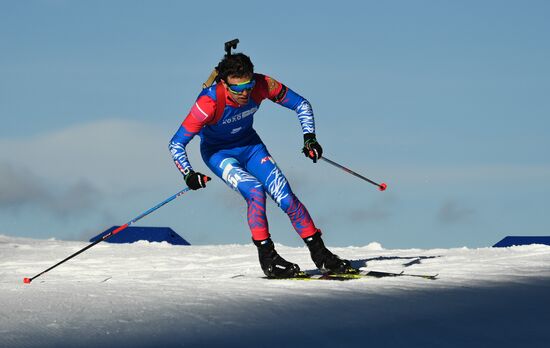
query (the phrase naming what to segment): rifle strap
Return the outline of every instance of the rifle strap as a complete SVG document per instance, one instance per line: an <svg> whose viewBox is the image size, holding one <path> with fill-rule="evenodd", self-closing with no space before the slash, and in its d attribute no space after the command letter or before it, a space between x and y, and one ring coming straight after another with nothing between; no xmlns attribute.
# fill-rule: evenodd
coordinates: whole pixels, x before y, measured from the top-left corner
<svg viewBox="0 0 550 348"><path fill-rule="evenodd" d="M226 96L225 91L225 89L222 82L221 81L217 83L216 88L216 104L215 117L213 121L209 124L214 124L218 122L221 118L223 114L226 105L225 100Z"/></svg>

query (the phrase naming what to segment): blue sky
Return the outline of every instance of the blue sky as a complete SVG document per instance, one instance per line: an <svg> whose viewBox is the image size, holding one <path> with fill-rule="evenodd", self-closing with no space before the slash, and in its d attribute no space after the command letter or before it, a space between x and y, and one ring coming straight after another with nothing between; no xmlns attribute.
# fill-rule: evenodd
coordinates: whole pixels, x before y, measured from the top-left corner
<svg viewBox="0 0 550 348"><path fill-rule="evenodd" d="M291 111L266 102L255 116L255 127L331 245L364 245L375 240L387 248L489 246L507 235L550 235L549 205L550 187L550 64L550 4L545 1L347 1L336 3L278 1L270 6L255 1L194 3L178 1L1 1L0 19L0 234L29 237L85 240L111 226L123 224L185 186L166 146L194 101L204 81L223 54L223 42L239 37L239 50L251 55L257 71L273 76L310 100L315 112L318 138L328 157L389 186L385 193L325 163L312 164L301 155L302 138L298 121ZM143 226L170 226L194 244L248 243L251 237L246 224L244 200L216 178L206 190L191 192L139 222ZM268 211L273 240L288 245L301 245L286 216L271 202ZM188 148L194 168L209 173L198 154L198 138Z"/></svg>

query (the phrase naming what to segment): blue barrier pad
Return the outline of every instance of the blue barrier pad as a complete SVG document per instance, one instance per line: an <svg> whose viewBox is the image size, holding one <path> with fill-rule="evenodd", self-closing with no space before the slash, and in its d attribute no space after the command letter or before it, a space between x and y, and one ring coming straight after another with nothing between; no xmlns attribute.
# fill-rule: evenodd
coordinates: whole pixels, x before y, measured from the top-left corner
<svg viewBox="0 0 550 348"><path fill-rule="evenodd" d="M174 245L191 245L189 243L172 229L167 227L138 227L130 226L105 240L105 242L112 243L131 243L143 240L151 242L167 242ZM111 232L120 226L114 226L90 239L90 242L94 242Z"/></svg>
<svg viewBox="0 0 550 348"><path fill-rule="evenodd" d="M522 245L539 244L550 245L550 236L508 236L503 239L494 245L492 247L507 247L517 245Z"/></svg>

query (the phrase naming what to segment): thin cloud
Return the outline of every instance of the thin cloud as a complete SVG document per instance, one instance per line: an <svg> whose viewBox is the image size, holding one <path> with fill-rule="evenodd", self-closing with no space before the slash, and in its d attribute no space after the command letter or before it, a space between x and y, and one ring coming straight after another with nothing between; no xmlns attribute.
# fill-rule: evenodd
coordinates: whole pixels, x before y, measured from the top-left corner
<svg viewBox="0 0 550 348"><path fill-rule="evenodd" d="M96 207L101 199L101 192L90 183L83 180L77 182L59 190L53 190L46 180L42 179L28 168L20 166L7 162L0 162L0 207L4 210L10 210L14 212L18 212L25 208L35 208L49 213L61 218L65 218L74 214L80 214Z"/></svg>
<svg viewBox="0 0 550 348"><path fill-rule="evenodd" d="M388 220L392 216L392 212L394 209L395 204L397 200L394 196L389 195L372 203L370 206L363 209L358 209L353 211L349 214L351 221L356 222L379 221Z"/></svg>
<svg viewBox="0 0 550 348"><path fill-rule="evenodd" d="M39 178L35 175L26 167L16 165L2 160L0 163L0 207L3 209L19 209L30 204L44 204L50 200L51 196L48 191L44 188Z"/></svg>
<svg viewBox="0 0 550 348"><path fill-rule="evenodd" d="M65 218L74 214L81 214L98 208L102 198L102 193L88 181L81 180L68 188L66 191L62 191L49 206L52 212L61 217Z"/></svg>
<svg viewBox="0 0 550 348"><path fill-rule="evenodd" d="M33 163L32 168L40 171L41 177L61 186L69 182L83 180L107 192L118 192L136 189L150 183L169 179L175 172L167 146L171 135L150 124L140 122L112 119L70 127L57 131L24 138L0 139L0 159L24 167L31 159Z"/></svg>
<svg viewBox="0 0 550 348"><path fill-rule="evenodd" d="M465 206L454 200L448 200L442 204L437 213L436 217L437 221L443 224L449 224L447 225L456 224L470 222L476 214L475 210L466 206Z"/></svg>

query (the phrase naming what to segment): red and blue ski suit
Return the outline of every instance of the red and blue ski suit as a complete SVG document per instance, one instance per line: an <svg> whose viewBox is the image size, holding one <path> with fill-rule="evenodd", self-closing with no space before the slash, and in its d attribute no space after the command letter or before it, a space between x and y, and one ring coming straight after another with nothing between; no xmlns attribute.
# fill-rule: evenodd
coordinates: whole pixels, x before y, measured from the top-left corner
<svg viewBox="0 0 550 348"><path fill-rule="evenodd" d="M201 155L207 166L231 188L241 193L248 205L247 213L248 223L254 240L263 240L270 237L266 213L266 192L289 217L294 228L301 238L306 238L314 234L317 230L307 210L293 193L286 178L278 167L253 127L253 117L263 100L267 99L297 112L303 133L315 133L313 110L308 101L277 81L265 75L253 74L257 84L251 91L248 105L240 105L235 102L223 91L220 95L225 98L225 103L217 103L216 84L203 90L178 130L170 141L169 148L177 167L184 175L193 170L189 162L185 147L197 133L201 139ZM225 105L223 112L216 113L216 105Z"/></svg>

